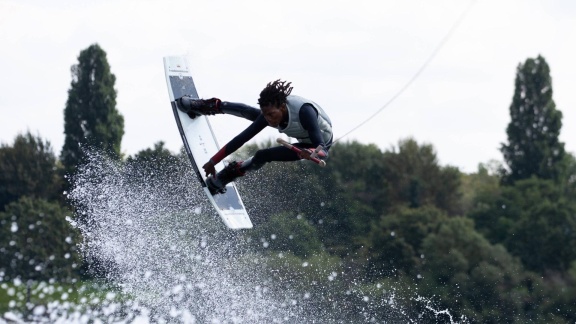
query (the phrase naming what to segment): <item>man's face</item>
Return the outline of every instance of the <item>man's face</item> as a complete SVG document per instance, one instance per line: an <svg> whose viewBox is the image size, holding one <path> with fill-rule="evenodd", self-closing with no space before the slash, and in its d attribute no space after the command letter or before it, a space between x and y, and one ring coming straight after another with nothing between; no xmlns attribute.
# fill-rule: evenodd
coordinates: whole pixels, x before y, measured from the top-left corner
<svg viewBox="0 0 576 324"><path fill-rule="evenodd" d="M261 110L264 117L270 126L274 127L278 127L284 119L287 113L286 103L284 103L280 105L274 105L272 104L264 106L261 106Z"/></svg>

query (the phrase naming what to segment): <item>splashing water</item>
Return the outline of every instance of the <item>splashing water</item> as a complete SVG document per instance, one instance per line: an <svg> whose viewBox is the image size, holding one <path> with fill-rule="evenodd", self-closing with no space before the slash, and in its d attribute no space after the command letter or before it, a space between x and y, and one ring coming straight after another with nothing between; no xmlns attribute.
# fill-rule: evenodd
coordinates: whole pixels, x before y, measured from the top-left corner
<svg viewBox="0 0 576 324"><path fill-rule="evenodd" d="M28 305L34 320L48 319L55 321L87 323L97 318L109 322L218 323L324 323L373 322L386 317L386 322L422 322L455 323L448 311L435 311L432 303L425 298L419 297L410 301L397 297L394 290L386 292L382 289L372 292L360 289L357 280L331 271L326 274L326 284L304 289L291 279L271 275L275 270L269 269L264 256L254 251L245 236L246 232L228 230L212 209L196 181L187 160L161 164L160 168L153 168L141 162L120 163L109 159L99 152L89 152L89 162L74 176L73 187L68 196L77 209L77 217L70 223L81 231L83 238L80 248L93 273L104 277L108 284L117 286L121 299L107 293L106 298L87 300L81 305L72 305L66 301L45 305ZM345 285L350 300L333 300L334 290L341 290ZM7 318L20 318L11 312ZM411 307L413 302L419 303L419 307ZM301 267L311 267L307 261ZM256 209L267 209L263 204Z"/></svg>
<svg viewBox="0 0 576 324"><path fill-rule="evenodd" d="M103 272L109 280L118 284L122 291L150 309L153 317L193 318L200 322L218 322L223 321L242 322L277 321L298 318L297 309L283 309L265 286L265 280L258 277L258 272L247 268L247 263L254 264L255 256L251 256L245 245L240 233L227 230L217 217L192 178L188 164L183 162L156 171L138 164L121 165L92 152L90 162L77 174L70 197L78 207L83 219L77 223L85 239L81 250L88 259L98 260L96 272Z"/></svg>

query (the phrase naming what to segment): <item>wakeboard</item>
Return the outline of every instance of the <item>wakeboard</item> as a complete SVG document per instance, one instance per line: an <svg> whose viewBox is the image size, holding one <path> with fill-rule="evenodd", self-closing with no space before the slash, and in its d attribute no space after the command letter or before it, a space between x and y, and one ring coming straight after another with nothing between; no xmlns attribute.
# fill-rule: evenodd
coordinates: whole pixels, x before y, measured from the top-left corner
<svg viewBox="0 0 576 324"><path fill-rule="evenodd" d="M169 56L164 58L165 75L172 109L184 146L198 180L208 199L227 227L231 229L238 229L253 228L252 223L234 182L227 184L225 193L212 195L207 187L206 178L200 167L205 163L220 149L207 116L199 116L193 119L185 113L178 110L175 100L185 95L195 98L199 98L192 76L189 64L185 56ZM221 162L215 166L218 173L225 165Z"/></svg>

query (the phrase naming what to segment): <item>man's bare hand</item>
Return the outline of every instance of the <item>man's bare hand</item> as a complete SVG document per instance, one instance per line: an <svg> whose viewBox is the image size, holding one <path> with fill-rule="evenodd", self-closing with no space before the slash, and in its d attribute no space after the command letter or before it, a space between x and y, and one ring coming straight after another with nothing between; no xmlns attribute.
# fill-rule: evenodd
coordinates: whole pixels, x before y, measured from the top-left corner
<svg viewBox="0 0 576 324"><path fill-rule="evenodd" d="M301 148L301 152L298 154L301 159L310 159L310 155L314 152L312 150L304 148Z"/></svg>
<svg viewBox="0 0 576 324"><path fill-rule="evenodd" d="M211 160L209 160L203 167L203 168L205 172L207 177L210 175L215 176L216 172L215 167Z"/></svg>

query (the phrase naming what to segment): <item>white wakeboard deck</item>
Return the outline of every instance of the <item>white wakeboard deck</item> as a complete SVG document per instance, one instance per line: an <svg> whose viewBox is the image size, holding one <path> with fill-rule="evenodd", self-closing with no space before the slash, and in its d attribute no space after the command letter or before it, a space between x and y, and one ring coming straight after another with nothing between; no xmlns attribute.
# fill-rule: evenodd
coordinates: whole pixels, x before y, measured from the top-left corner
<svg viewBox="0 0 576 324"><path fill-rule="evenodd" d="M233 181L226 186L226 193L213 196L206 185L206 177L200 167L210 159L219 149L217 142L207 117L201 116L192 119L186 114L177 109L175 100L185 95L189 95L193 98L199 98L197 93L186 57L182 56L164 57L164 67L172 109L186 150L198 179L209 200L216 210L228 228L237 229L252 228L253 226L236 187ZM223 167L222 161L216 165L216 170L220 171Z"/></svg>

